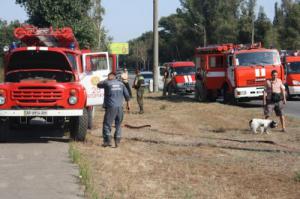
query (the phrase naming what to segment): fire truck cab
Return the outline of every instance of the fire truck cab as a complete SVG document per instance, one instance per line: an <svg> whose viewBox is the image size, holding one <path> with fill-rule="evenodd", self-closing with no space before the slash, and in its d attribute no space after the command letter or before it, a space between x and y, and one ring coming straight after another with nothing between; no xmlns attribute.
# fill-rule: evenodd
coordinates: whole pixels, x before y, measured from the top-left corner
<svg viewBox="0 0 300 199"><path fill-rule="evenodd" d="M116 62L115 56L110 55L106 52L92 52L89 50L81 50L71 28L66 27L61 29L44 28L40 29L30 25L14 29L14 36L20 41L20 45L12 44L10 48L5 48L4 67L4 83L0 84L0 124L2 128L0 130L0 141L5 141L10 138L11 133L10 129L12 126L31 125L32 121L38 118L46 124L52 124L64 130L67 126L71 136L75 140L83 141L86 135L87 129L92 127L94 107L103 103L104 91L97 88L97 83L105 79L110 71L115 70Z"/></svg>
<svg viewBox="0 0 300 199"><path fill-rule="evenodd" d="M165 63L164 65L165 69L168 69L171 77L171 81L168 85L168 90L170 96L172 93L181 94L185 94L194 92L195 84L195 65L193 62L189 61L180 61L182 62L176 61L178 62L173 62Z"/></svg>
<svg viewBox="0 0 300 199"><path fill-rule="evenodd" d="M287 98L290 99L291 99L296 96L300 96L300 53L298 52L292 52L292 53L285 55L282 60L283 62L286 78L285 76L286 82L286 86Z"/></svg>
<svg viewBox="0 0 300 199"><path fill-rule="evenodd" d="M271 78L271 70L278 70L279 78L284 79L284 74L280 59L279 52L274 49L266 49L261 47L260 43L250 45L245 45L223 44L204 47L200 47L196 49L195 60L197 71L197 76L200 76L197 81L195 91L195 98L200 101L205 101L207 100L214 101L219 97L221 97L225 103L235 103L241 101L248 101L252 99L262 98L264 87L266 80Z"/></svg>

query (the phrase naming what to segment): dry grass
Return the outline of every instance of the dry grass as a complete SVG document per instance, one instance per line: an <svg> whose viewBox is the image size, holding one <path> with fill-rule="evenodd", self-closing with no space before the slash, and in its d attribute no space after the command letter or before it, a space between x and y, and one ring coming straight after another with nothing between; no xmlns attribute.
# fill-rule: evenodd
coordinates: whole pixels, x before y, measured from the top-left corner
<svg viewBox="0 0 300 199"><path fill-rule="evenodd" d="M182 97L174 97L169 100L163 99L154 94L148 94L145 100L145 115L132 113L125 116L124 124L139 125L150 124L152 128L136 129L123 128L123 139L120 148L103 148L97 145L103 143L100 136L102 125L103 111L99 109L97 113L96 125L85 143L76 143L76 146L89 161L94 175L95 188L101 198L230 198L234 199L253 198L299 198L300 192L300 183L295 180L295 174L300 168L300 146L299 121L288 117L288 133L282 133L277 130L273 130L271 135L259 134L253 136L248 129L248 123L251 118L263 116L260 108L243 108L215 103L195 103L190 99ZM133 110L137 110L136 102L132 100Z"/></svg>

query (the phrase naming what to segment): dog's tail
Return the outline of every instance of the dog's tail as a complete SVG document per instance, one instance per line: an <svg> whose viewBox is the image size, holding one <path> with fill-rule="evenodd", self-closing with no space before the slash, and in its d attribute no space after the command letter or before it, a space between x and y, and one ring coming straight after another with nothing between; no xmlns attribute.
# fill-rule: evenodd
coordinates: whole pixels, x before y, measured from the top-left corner
<svg viewBox="0 0 300 199"><path fill-rule="evenodd" d="M252 120L250 120L249 122L249 126L251 129Z"/></svg>

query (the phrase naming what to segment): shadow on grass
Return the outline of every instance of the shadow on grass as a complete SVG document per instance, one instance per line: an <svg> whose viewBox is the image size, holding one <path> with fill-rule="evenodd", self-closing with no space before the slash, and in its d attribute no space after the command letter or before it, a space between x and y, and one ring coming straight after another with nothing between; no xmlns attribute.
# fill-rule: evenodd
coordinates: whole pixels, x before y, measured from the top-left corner
<svg viewBox="0 0 300 199"><path fill-rule="evenodd" d="M177 103L185 102L194 103L210 103L208 102L201 102L197 101L194 99L194 95L192 94L188 94L190 95L180 95L164 96L166 97L162 96L145 96L145 99L149 99L163 101L167 101Z"/></svg>

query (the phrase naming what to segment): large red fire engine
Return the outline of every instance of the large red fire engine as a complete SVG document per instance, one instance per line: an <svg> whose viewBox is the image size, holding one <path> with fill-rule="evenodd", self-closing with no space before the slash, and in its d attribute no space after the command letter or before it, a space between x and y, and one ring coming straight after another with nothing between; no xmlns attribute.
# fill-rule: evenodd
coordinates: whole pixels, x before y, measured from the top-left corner
<svg viewBox="0 0 300 199"><path fill-rule="evenodd" d="M266 80L271 78L271 70L277 70L278 72L279 78L284 79L284 74L280 59L279 52L274 49L266 49L261 47L260 43L249 45L245 45L223 44L205 47L197 48L195 56L196 67L200 77L197 81L196 86L195 95L196 99L202 101L209 100L213 101L220 96L227 103L235 103L239 101L247 101L252 99L261 98L263 94L264 87Z"/></svg>
<svg viewBox="0 0 300 199"><path fill-rule="evenodd" d="M291 52L291 53L284 56L282 60L284 65L286 78L286 86L287 96L289 100L295 96L300 96L300 53L298 52Z"/></svg>
<svg viewBox="0 0 300 199"><path fill-rule="evenodd" d="M187 61L176 61L178 62L173 62L165 63L164 66L165 67L169 69L169 73L172 79L170 83L168 85L168 91L170 96L172 93L183 94L190 93L194 92L195 86L195 65L193 62Z"/></svg>
<svg viewBox="0 0 300 199"><path fill-rule="evenodd" d="M116 61L115 56L110 55L106 52L92 52L89 50L80 50L71 28L54 29L50 28L39 29L33 26L28 25L14 29L14 36L21 41L19 47L14 43L11 47L5 49L4 66L4 83L0 84L0 141L6 141L10 136L10 127L13 125L29 125L37 118L48 124L53 124L60 127L69 126L70 135L73 139L81 141L85 139L87 128L91 128L93 116L93 106L103 104L104 92L96 87L98 82L105 79L110 71L115 69Z"/></svg>

